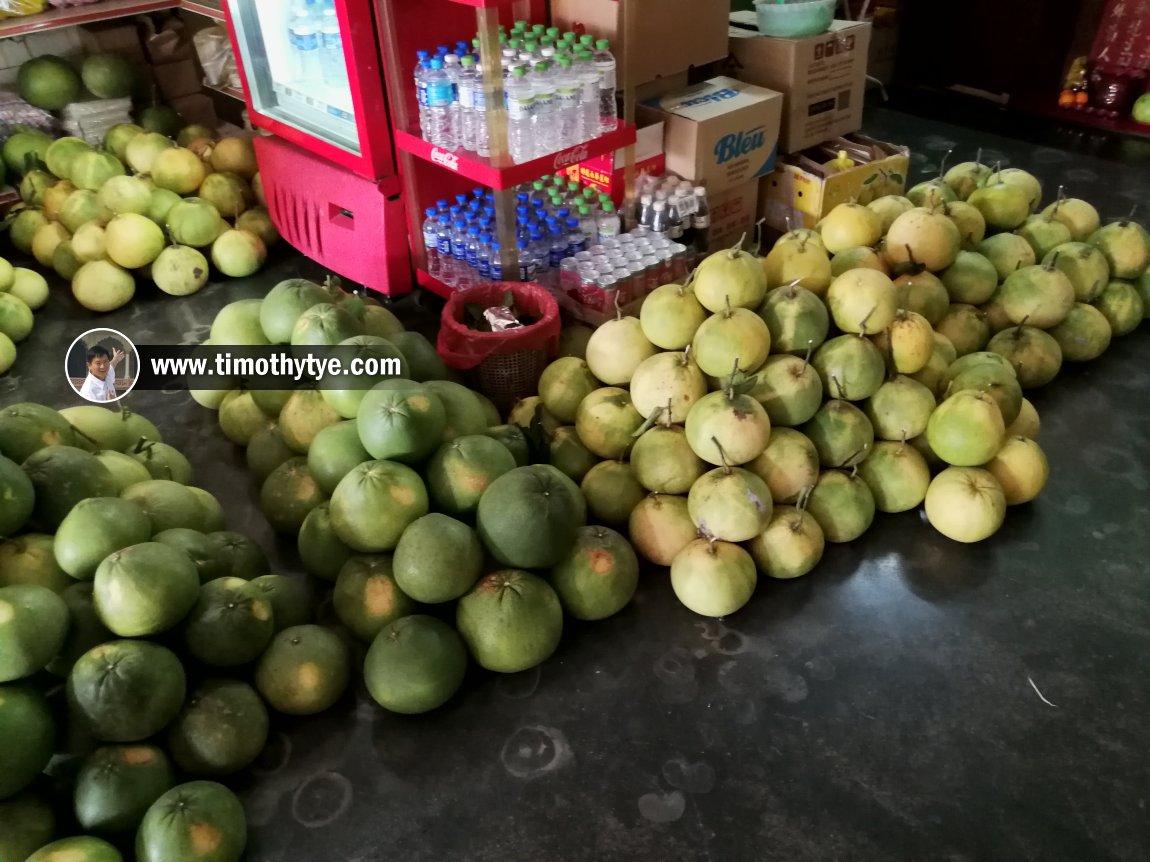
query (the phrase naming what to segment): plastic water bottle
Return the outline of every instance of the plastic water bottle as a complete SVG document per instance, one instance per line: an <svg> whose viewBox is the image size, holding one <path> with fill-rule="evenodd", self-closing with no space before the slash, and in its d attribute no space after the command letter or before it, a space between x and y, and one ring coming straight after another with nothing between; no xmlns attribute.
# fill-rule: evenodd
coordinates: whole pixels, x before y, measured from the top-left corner
<svg viewBox="0 0 1150 862"><path fill-rule="evenodd" d="M558 134L557 149L565 149L576 145L581 142L579 138L581 85L569 59L562 58L558 60L554 81L556 88L556 123Z"/></svg>
<svg viewBox="0 0 1150 862"><path fill-rule="evenodd" d="M458 141L461 148L473 151L477 149L476 142L475 115L475 92L480 83L474 57L467 55L461 58L461 65L457 80L457 115L458 119L457 132Z"/></svg>
<svg viewBox="0 0 1150 862"><path fill-rule="evenodd" d="M323 9L320 33L320 53L324 82L330 86L344 89L348 88L348 77L341 33L335 8L330 3Z"/></svg>
<svg viewBox="0 0 1150 862"><path fill-rule="evenodd" d="M428 141L443 150L454 151L458 148L451 124L452 84L443 68L443 61L439 59L432 59L427 77L428 111Z"/></svg>
<svg viewBox="0 0 1150 862"><path fill-rule="evenodd" d="M519 274L519 280L522 282L534 282L536 277L537 269L537 263L530 247L529 241L521 238L518 242Z"/></svg>
<svg viewBox="0 0 1150 862"><path fill-rule="evenodd" d="M470 276L470 271L467 265L467 248L468 238L465 219L459 218L454 222L451 238L451 249L455 264L456 287L467 287L473 280Z"/></svg>
<svg viewBox="0 0 1150 862"><path fill-rule="evenodd" d="M458 90L460 72L461 72L460 58L454 54L448 54L444 59L444 66L443 70L451 83L451 103L449 107L451 129L457 148L463 146L462 139L462 126Z"/></svg>
<svg viewBox="0 0 1150 862"><path fill-rule="evenodd" d="M291 31L291 44L294 50L295 58L296 79L300 81L313 81L322 76L320 57L320 36L308 8L306 6L295 9Z"/></svg>
<svg viewBox="0 0 1150 862"><path fill-rule="evenodd" d="M612 201L604 203L601 211L596 218L596 242L601 243L607 239L613 239L619 235L621 228L621 223Z"/></svg>
<svg viewBox="0 0 1150 862"><path fill-rule="evenodd" d="M593 62L591 52L583 50L577 53L576 68L581 86L580 103L579 133L577 143L593 139L600 135L600 92L599 75Z"/></svg>
<svg viewBox="0 0 1150 862"><path fill-rule="evenodd" d="M658 234L663 235L667 234L669 226L667 212L667 204L665 200L656 200L652 206L652 211L651 222L649 226L653 234Z"/></svg>
<svg viewBox="0 0 1150 862"><path fill-rule="evenodd" d="M438 233L439 221L436 208L430 207L425 210L426 219L423 224L423 238L427 261L427 270L430 275L436 278L441 278L441 264L438 246Z"/></svg>
<svg viewBox="0 0 1150 862"><path fill-rule="evenodd" d="M568 255L573 256L578 253L587 249L587 240L580 226L580 222L578 218L572 217L566 220L566 224L568 235Z"/></svg>
<svg viewBox="0 0 1150 862"><path fill-rule="evenodd" d="M440 267L440 280L449 285L455 285L455 270L454 259L452 255L451 240L452 233L449 215L439 215L436 230L436 242Z"/></svg>
<svg viewBox="0 0 1150 862"><path fill-rule="evenodd" d="M535 155L540 156L554 152L559 148L557 142L558 138L556 124L557 110L555 81L546 63L540 62L535 64L531 80L534 96L532 114L533 134L535 146Z"/></svg>
<svg viewBox="0 0 1150 862"><path fill-rule="evenodd" d="M597 231L596 219L592 216L589 206L578 206L579 222L579 228L584 237L585 246L594 244Z"/></svg>
<svg viewBox="0 0 1150 862"><path fill-rule="evenodd" d="M490 256L490 263L491 281L500 282L504 279L501 254L501 247L500 243L496 241L491 243Z"/></svg>
<svg viewBox="0 0 1150 862"><path fill-rule="evenodd" d="M594 66L599 76L600 99L599 104L599 121L601 134L616 130L618 124L616 102L616 61L609 49L609 40L601 39L595 43L595 52L593 56Z"/></svg>
<svg viewBox="0 0 1150 862"><path fill-rule="evenodd" d="M549 240L544 237L543 227L534 227L531 232L530 245L531 252L536 265L536 281L541 284L547 284L549 277L549 269L550 245Z"/></svg>
<svg viewBox="0 0 1150 862"><path fill-rule="evenodd" d="M487 96L484 86L482 72L476 67L475 76L475 88L473 93L472 114L472 127L474 150L479 156L486 157L490 156L490 138L487 111Z"/></svg>
<svg viewBox="0 0 1150 862"><path fill-rule="evenodd" d="M530 161L534 156L534 147L532 121L534 93L532 85L526 75L526 70L521 67L516 67L506 81L506 94L508 125L508 144L512 160L518 163Z"/></svg>
<svg viewBox="0 0 1150 862"><path fill-rule="evenodd" d="M425 140L429 140L429 120L427 96L427 75L430 70L430 62L427 51L419 51L420 58L416 65L414 76L417 103L419 114L421 137Z"/></svg>
<svg viewBox="0 0 1150 862"><path fill-rule="evenodd" d="M481 246L480 229L479 225L474 225L467 228L466 263L473 273L477 274L479 269L479 251Z"/></svg>
<svg viewBox="0 0 1150 862"><path fill-rule="evenodd" d="M481 280L491 280L491 234L485 231L480 233L480 243L477 256L477 270Z"/></svg>

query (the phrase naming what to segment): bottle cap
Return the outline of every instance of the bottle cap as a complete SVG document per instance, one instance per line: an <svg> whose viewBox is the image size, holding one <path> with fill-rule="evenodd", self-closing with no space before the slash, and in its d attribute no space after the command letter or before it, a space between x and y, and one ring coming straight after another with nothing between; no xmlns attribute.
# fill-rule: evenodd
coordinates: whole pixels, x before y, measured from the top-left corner
<svg viewBox="0 0 1150 862"><path fill-rule="evenodd" d="M428 207L425 211L425 215L429 217L433 217L436 215L437 211L435 207Z"/></svg>
<svg viewBox="0 0 1150 862"><path fill-rule="evenodd" d="M570 228L579 228L579 222L577 218L567 218L567 226Z"/></svg>
<svg viewBox="0 0 1150 862"><path fill-rule="evenodd" d="M548 68L548 64L545 62L537 62L534 66L534 71L539 74L545 74Z"/></svg>
<svg viewBox="0 0 1150 862"><path fill-rule="evenodd" d="M424 50L419 50L421 51L417 51L417 57L421 60L429 59L430 56L428 51Z"/></svg>
<svg viewBox="0 0 1150 862"><path fill-rule="evenodd" d="M512 75L517 78L523 78L526 74L526 70L522 67L517 67L512 70Z"/></svg>
<svg viewBox="0 0 1150 862"><path fill-rule="evenodd" d="M595 42L595 47L600 51L605 51L609 50L609 40L605 39L600 39Z"/></svg>
<svg viewBox="0 0 1150 862"><path fill-rule="evenodd" d="M559 28L554 26L546 28L547 35L558 38L561 32Z"/></svg>
<svg viewBox="0 0 1150 862"><path fill-rule="evenodd" d="M461 58L461 62L462 66L470 68L475 65L475 58L470 55L466 55Z"/></svg>
<svg viewBox="0 0 1150 862"><path fill-rule="evenodd" d="M579 212L581 216L586 216L590 214L590 208L587 206L579 206Z"/></svg>
<svg viewBox="0 0 1150 862"><path fill-rule="evenodd" d="M570 68L571 64L570 59L564 57L557 60L558 64L561 68L565 70Z"/></svg>
<svg viewBox="0 0 1150 862"><path fill-rule="evenodd" d="M587 45L591 45L595 43L594 37L590 34L584 34L579 37L580 44Z"/></svg>
<svg viewBox="0 0 1150 862"><path fill-rule="evenodd" d="M537 33L545 33L547 30L546 26L542 24L533 24L532 27L532 32Z"/></svg>
<svg viewBox="0 0 1150 862"><path fill-rule="evenodd" d="M666 202L663 200L657 200L654 204L654 209L657 211L664 211L666 208Z"/></svg>
<svg viewBox="0 0 1150 862"><path fill-rule="evenodd" d="M524 48L526 51L534 53L538 48L538 43L533 40L529 40L524 43Z"/></svg>
<svg viewBox="0 0 1150 862"><path fill-rule="evenodd" d="M693 189L696 196L703 196L707 193L705 187L701 186L697 186Z"/></svg>
<svg viewBox="0 0 1150 862"><path fill-rule="evenodd" d="M612 213L615 211L615 207L614 203L609 200L603 203L602 208L605 213Z"/></svg>
<svg viewBox="0 0 1150 862"><path fill-rule="evenodd" d="M437 46L437 52L444 55L448 53L450 49L446 46Z"/></svg>
<svg viewBox="0 0 1150 862"><path fill-rule="evenodd" d="M430 69L438 70L443 68L443 63L441 59L435 58L430 61Z"/></svg>
<svg viewBox="0 0 1150 862"><path fill-rule="evenodd" d="M444 59L447 64L457 63L460 61L460 57L453 53L446 55Z"/></svg>

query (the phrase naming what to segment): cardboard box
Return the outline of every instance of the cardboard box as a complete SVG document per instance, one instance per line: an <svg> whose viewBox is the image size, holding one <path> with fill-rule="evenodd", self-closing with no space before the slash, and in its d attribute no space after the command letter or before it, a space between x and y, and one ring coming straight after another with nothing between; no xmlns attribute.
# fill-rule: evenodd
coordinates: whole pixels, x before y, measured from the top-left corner
<svg viewBox="0 0 1150 862"><path fill-rule="evenodd" d="M202 77L196 61L191 59L187 59L171 63L155 64L152 68L152 73L161 94L166 101L171 102L182 97L201 93L203 89Z"/></svg>
<svg viewBox="0 0 1150 862"><path fill-rule="evenodd" d="M89 25L79 28L80 39L84 54L113 53L120 54L140 62L146 60L140 30L134 22L111 22L113 23Z"/></svg>
<svg viewBox="0 0 1150 862"><path fill-rule="evenodd" d="M708 193L708 201L711 211L711 225L708 246L708 252L734 247L744 235L748 241L753 241L755 236L755 224L759 216L760 179L755 179L717 194Z"/></svg>
<svg viewBox="0 0 1150 862"><path fill-rule="evenodd" d="M854 200L863 204L887 194L902 194L905 190L910 154L909 148L875 140L863 135L852 135L826 142L821 146L787 158L770 176L762 180L760 213L770 228L780 231L788 230L788 217L792 228L813 227L838 204ZM840 151L845 151L856 163L855 167L836 172L823 167Z"/></svg>
<svg viewBox="0 0 1150 862"><path fill-rule="evenodd" d="M579 27L598 38L608 38L617 61L617 84L621 89L628 80L635 85L682 72L689 68L720 60L727 56L727 35L730 0L628 0L634 7L635 31L630 56L626 56L623 34L623 4L615 0L551 0L552 23L561 29L578 31ZM630 68L624 68L625 58Z"/></svg>
<svg viewBox="0 0 1150 862"><path fill-rule="evenodd" d="M733 13L730 31L730 49L736 69L734 74L742 80L782 92L786 98L779 145L782 153L793 153L838 136L860 130L862 124L871 24L867 22L835 21L827 34L799 39L784 39L761 36L753 26L754 13ZM750 30L744 23L748 14L752 17Z"/></svg>
<svg viewBox="0 0 1150 862"><path fill-rule="evenodd" d="M569 177L602 192L609 194L617 207L621 206L625 195L625 150L620 150L612 154L602 155L573 166L567 172ZM665 157L663 151L664 123L660 122L638 129L635 149L636 178L646 174L661 175L665 172Z"/></svg>
<svg viewBox="0 0 1150 862"><path fill-rule="evenodd" d="M208 96L201 93L185 96L170 101L171 107L181 114L187 124L198 124L213 128L218 128L220 124L213 100Z"/></svg>
<svg viewBox="0 0 1150 862"><path fill-rule="evenodd" d="M667 170L694 182L704 184L710 193L716 193L746 183L771 171L776 160L778 131L783 102L780 93L729 78L718 77L681 91L644 102L639 111L639 119L653 122L662 118L666 125L664 140Z"/></svg>
<svg viewBox="0 0 1150 862"><path fill-rule="evenodd" d="M875 10L872 34L868 57L868 75L889 86L893 81L897 60L900 25L898 10L880 8Z"/></svg>

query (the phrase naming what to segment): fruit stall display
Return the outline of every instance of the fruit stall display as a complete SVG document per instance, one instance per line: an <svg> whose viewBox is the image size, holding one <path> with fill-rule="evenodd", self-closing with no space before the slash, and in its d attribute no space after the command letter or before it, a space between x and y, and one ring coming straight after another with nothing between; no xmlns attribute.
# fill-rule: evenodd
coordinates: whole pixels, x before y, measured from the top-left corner
<svg viewBox="0 0 1150 862"><path fill-rule="evenodd" d="M225 527L218 501L193 485L195 469L144 417L87 406L58 411L25 403L0 410L0 536L0 751L13 767L0 776L0 852L41 862L66 849L79 859L139 859L200 858L209 834L212 859L239 860L246 839L242 809L225 783L260 755L272 715L311 715L331 707L358 678L381 708L404 714L427 713L453 698L471 664L495 674L521 671L547 660L562 639L565 619L600 620L619 612L635 596L642 559L670 570L671 587L687 609L710 618L733 614L751 600L759 577L799 578L817 567L826 544L858 540L879 513L923 509L931 526L957 542L985 541L1001 526L1009 509L1039 495L1049 472L1029 391L1054 381L1064 362L1091 361L1150 312L1150 234L1130 219L1103 225L1091 204L1060 194L1042 210L1042 188L1030 173L969 162L899 195L835 208L815 230L791 230L761 259L736 247L707 257L683 285L664 285L648 296L638 318L620 316L595 330L571 326L533 395L504 416L442 361L432 344L369 298L297 278L277 284L264 298L228 303L212 321L209 343L239 345L344 345L402 363L404 376L381 378L370 389L198 390L191 393L244 455L270 526L295 542L309 579L272 575L260 547ZM62 807L44 796L46 766Z"/></svg>
<svg viewBox="0 0 1150 862"><path fill-rule="evenodd" d="M17 129L3 145L2 155L7 174L18 187L21 202L9 215L7 228L12 247L68 282L78 304L93 312L109 312L129 303L142 279L173 296L191 295L208 283L214 269L222 276L239 278L255 274L266 260L268 247L280 239L267 212L252 143L244 137L219 138L213 130L198 125L184 127L172 110L154 106L141 112L140 124L122 123L109 129L100 148L72 136L55 139L35 128ZM15 283L6 267L0 268L0 374L16 359L14 346L31 332L31 312L48 300L48 291L24 269L15 270ZM36 65L35 73L22 73L21 93L35 105L58 107L74 99L81 89L79 74L61 59L40 57L24 66ZM106 56L96 69L90 68L96 56L84 64L83 83L99 92L121 92L118 88L103 89L109 70Z"/></svg>

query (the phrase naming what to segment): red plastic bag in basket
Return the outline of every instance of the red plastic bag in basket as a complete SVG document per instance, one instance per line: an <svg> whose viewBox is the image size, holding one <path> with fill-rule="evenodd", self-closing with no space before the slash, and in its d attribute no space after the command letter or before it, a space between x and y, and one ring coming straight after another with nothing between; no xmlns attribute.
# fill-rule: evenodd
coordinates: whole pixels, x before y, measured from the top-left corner
<svg viewBox="0 0 1150 862"><path fill-rule="evenodd" d="M541 286L528 283L508 283L494 282L467 288L452 295L443 310L438 338L438 352L448 366L460 370L474 369L489 357L498 354L509 354L540 349L552 353L557 349L561 328L559 308L553 296ZM478 305L487 308L503 306L507 292L513 296L515 309L523 316L535 318L536 322L524 327L498 332L484 332L471 329L467 324L467 305Z"/></svg>

